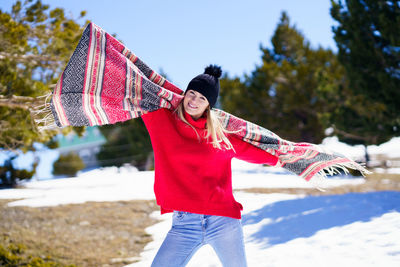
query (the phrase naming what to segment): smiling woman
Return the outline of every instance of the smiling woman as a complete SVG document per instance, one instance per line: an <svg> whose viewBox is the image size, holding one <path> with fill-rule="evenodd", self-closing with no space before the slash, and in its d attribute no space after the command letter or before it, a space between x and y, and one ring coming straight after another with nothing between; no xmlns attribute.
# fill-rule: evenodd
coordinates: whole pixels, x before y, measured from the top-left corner
<svg viewBox="0 0 400 267"><path fill-rule="evenodd" d="M185 266L197 250L205 244L210 244L216 252L224 266L247 266L244 245L242 228L240 219L241 215L242 205L235 201L232 190L231 173L231 159L234 157L254 163L276 164L277 157L250 144L236 137L229 131L222 126L221 119L213 109L219 93L219 79L222 73L221 68L215 65L210 65L205 69L204 73L196 76L189 83L185 92L184 97L175 110L161 109L141 115L143 120L150 135L154 151L155 163L155 188L157 202L161 207L161 213L174 212L173 219L173 225L154 259L152 266Z"/></svg>

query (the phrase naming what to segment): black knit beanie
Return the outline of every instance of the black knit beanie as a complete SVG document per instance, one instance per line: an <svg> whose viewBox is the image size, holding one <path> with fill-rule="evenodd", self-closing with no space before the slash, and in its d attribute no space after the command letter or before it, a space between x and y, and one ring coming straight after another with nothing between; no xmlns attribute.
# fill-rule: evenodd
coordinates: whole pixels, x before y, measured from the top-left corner
<svg viewBox="0 0 400 267"><path fill-rule="evenodd" d="M197 76L190 81L185 92L185 93L190 89L198 92L205 96L209 103L211 108L215 105L219 92L220 85L219 84L219 79L222 73L221 67L214 65L210 65L205 68L204 73Z"/></svg>

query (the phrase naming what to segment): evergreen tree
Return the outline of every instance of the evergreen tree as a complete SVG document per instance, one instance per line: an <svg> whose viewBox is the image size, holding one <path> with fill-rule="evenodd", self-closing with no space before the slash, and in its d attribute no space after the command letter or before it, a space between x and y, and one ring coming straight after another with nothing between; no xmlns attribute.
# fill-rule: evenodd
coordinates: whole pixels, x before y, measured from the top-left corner
<svg viewBox="0 0 400 267"><path fill-rule="evenodd" d="M382 143L400 134L400 10L399 1L375 0L356 0L332 1L331 15L340 25L333 27L338 50L339 59L345 68L347 85L342 91L338 92L346 101L339 105L330 118L331 123L335 126L336 133L340 139L348 143L369 145Z"/></svg>
<svg viewBox="0 0 400 267"><path fill-rule="evenodd" d="M83 161L78 154L74 153L75 152L71 152L69 153L60 155L60 156L53 164L53 174L56 175L60 175L75 176L77 172L85 168L85 165Z"/></svg>
<svg viewBox="0 0 400 267"><path fill-rule="evenodd" d="M45 99L40 97L50 92L55 84L77 44L80 38L83 28L75 20L66 17L63 9L59 8L50 9L40 1L27 0L23 2L17 0L9 13L0 9L0 151L6 152L10 157L1 168L1 172L6 176L13 174L13 181L27 177L28 171L18 172L13 168L12 159L21 151L34 150L34 142L46 143L50 148L55 145L51 138L57 133L55 131L37 132L30 110L34 106L42 104ZM74 128L77 133L81 134L84 128ZM68 127L62 131L66 133L72 129ZM86 12L82 12L80 18L84 16Z"/></svg>
<svg viewBox="0 0 400 267"><path fill-rule="evenodd" d="M33 169L29 171L30 170L24 169L15 169L13 162L16 156L14 155L9 158L5 160L3 166L0 166L0 188L12 187L16 186L18 181L21 180L30 179L34 174L36 170L37 164L38 163L33 163Z"/></svg>
<svg viewBox="0 0 400 267"><path fill-rule="evenodd" d="M29 110L33 105L42 104L44 98L36 98L50 92L80 38L82 27L72 19L66 17L62 8L55 8L50 10L48 5L42 4L40 0L35 2L29 0L22 3L17 0L9 14L0 9L0 147L9 150L21 149L25 151L31 149L34 142L44 142L49 140L55 132L40 133L36 130ZM80 16L85 16L83 11Z"/></svg>
<svg viewBox="0 0 400 267"><path fill-rule="evenodd" d="M142 120L138 118L138 119L129 120L124 122L117 123L113 125L105 125L98 128L108 141L102 146L100 151L97 155L97 157L101 166L122 166L125 162L135 166L140 170L152 168L148 165L152 165L149 161L152 157L152 147L148 133Z"/></svg>
<svg viewBox="0 0 400 267"><path fill-rule="evenodd" d="M337 85L337 77L340 77L341 68L337 63L336 57L332 51L321 48L313 49L305 38L295 27L291 25L287 14L283 12L272 39L272 49L261 47L262 54L262 64L256 67L250 76L245 76L242 83L238 77L231 79L224 75L221 84L221 102L224 109L237 115L261 125L277 133L283 138L294 141L318 143L324 138L324 127L323 120L331 107L324 98L325 94L331 96Z"/></svg>

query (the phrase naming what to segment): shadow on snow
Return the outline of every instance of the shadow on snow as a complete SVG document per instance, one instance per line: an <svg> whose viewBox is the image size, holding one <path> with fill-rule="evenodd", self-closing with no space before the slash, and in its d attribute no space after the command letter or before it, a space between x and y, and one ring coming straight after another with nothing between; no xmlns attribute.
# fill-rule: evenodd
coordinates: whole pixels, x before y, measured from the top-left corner
<svg viewBox="0 0 400 267"><path fill-rule="evenodd" d="M327 229L338 226L342 226L356 222L366 222L375 217L379 217L384 214L393 211L400 212L400 192L387 191L381 192L359 193L351 193L342 195L320 196L313 196L292 200L282 201L267 205L260 209L247 214L243 216L242 222L244 226L259 223L265 219L261 225L259 230L250 236L252 240L263 243L266 247L277 244L284 243L293 239L310 237L320 230Z"/></svg>

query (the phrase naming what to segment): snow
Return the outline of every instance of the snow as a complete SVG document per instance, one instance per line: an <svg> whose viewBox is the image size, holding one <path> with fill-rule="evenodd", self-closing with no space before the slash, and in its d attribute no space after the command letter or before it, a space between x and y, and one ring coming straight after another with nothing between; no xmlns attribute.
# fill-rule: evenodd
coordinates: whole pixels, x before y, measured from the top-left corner
<svg viewBox="0 0 400 267"><path fill-rule="evenodd" d="M400 192L390 191L323 196L310 196L290 194L259 194L240 192L235 192L235 199L244 205L242 220L248 261L249 266L276 266L280 267L305 266L345 266L400 266ZM79 177L26 182L25 188L0 190L0 199L14 199L8 206L24 206L39 207L91 201L110 201L144 199L154 199L153 187L154 171L140 172L134 168L120 167L108 167L80 173ZM246 163L235 159L232 163L233 177L233 185L235 189L262 187L266 188L311 187L309 183L281 169ZM139 262L128 266L132 267L149 266L171 225L171 214L160 215L158 211L150 215L161 221L145 229L155 239L146 245ZM217 256L210 246L204 246L194 256L189 263L189 267L221 266ZM363 148L356 148L343 145L334 140L326 140L325 145L350 156L358 156L364 153ZM333 187L348 184L359 184L364 182L363 178L338 177L326 181L326 187ZM384 152L397 157L400 146L399 137L393 143L378 150L370 149L376 153Z"/></svg>
<svg viewBox="0 0 400 267"><path fill-rule="evenodd" d="M359 145L351 146L344 143L339 142L337 136L328 137L323 140L322 145L332 150L337 151L349 157L354 158L363 158L365 154L365 149L363 145ZM400 148L400 137L396 137L378 146L374 145L368 146L368 153L371 155L376 155L383 154L389 158L400 158L400 150L395 148Z"/></svg>
<svg viewBox="0 0 400 267"><path fill-rule="evenodd" d="M154 177L154 172L149 171L139 172L134 168L126 168L108 167L110 168L98 169L82 174L75 178L67 178L39 181L33 181L25 184L26 189L10 189L0 190L0 198L7 199L21 199L9 203L8 206L29 206L33 207L50 206L73 203L83 203L89 201L117 201L141 199L142 200L154 199L153 187Z"/></svg>
<svg viewBox="0 0 400 267"><path fill-rule="evenodd" d="M286 194L253 194L240 192L235 197L239 202L245 203L242 220L245 239L246 252L249 266L274 266L281 267L304 266L322 266L326 267L349 266L400 266L400 192L379 192L330 196L307 197L303 196ZM151 215L162 221L146 229L152 236L154 241L148 244L141 255L142 261L129 265L129 267L141 267L150 266L151 262L171 225L171 215L160 215L156 212ZM202 267L221 266L217 256L211 247L206 245L195 254L187 266L192 267Z"/></svg>
<svg viewBox="0 0 400 267"><path fill-rule="evenodd" d="M269 167L265 167L261 165L256 165L235 159L232 160L232 180L233 188L240 189L259 187L264 188L314 188L313 184L302 179L281 168ZM324 181L323 182L323 187L326 188L344 185L355 185L364 183L364 179L351 177L351 178L338 177L334 178L330 178Z"/></svg>
<svg viewBox="0 0 400 267"><path fill-rule="evenodd" d="M37 181L36 180L24 183L24 189L8 189L0 190L0 199L19 199L9 203L8 206L28 206L32 207L51 206L72 203L83 203L89 201L111 201L134 200L143 200L154 199L153 187L154 179L154 171L145 171L139 172L136 168L130 167L107 167L86 172L79 174L78 177L54 179L49 180ZM282 169L267 167L233 159L232 164L232 177L234 189L242 189L259 187L270 188L313 188L313 185L290 173ZM364 178L332 178L325 181L324 187L328 188L348 184L360 184L364 182Z"/></svg>

